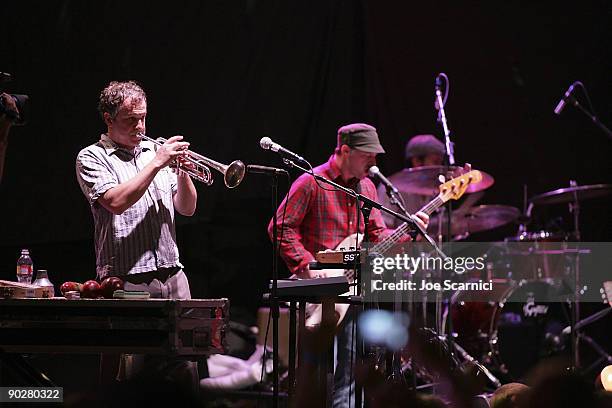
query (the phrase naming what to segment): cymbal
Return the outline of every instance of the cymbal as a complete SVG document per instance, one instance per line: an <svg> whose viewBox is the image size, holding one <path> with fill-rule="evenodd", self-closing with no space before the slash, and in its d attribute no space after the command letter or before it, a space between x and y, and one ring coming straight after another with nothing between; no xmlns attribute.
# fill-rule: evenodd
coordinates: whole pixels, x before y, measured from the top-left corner
<svg viewBox="0 0 612 408"><path fill-rule="evenodd" d="M405 169L390 176L389 179L400 192L429 196L437 195L440 192L438 187L440 184L439 175L443 175L447 176L446 166L424 166ZM480 182L472 184L467 188L466 193L472 193L484 190L494 184L494 178L481 170L482 178ZM456 166L450 166L449 168L452 178L458 177L464 173L464 169Z"/></svg>
<svg viewBox="0 0 612 408"><path fill-rule="evenodd" d="M451 236L468 234L490 230L507 224L518 219L521 213L519 209L515 207L504 205L482 205L473 207L466 211L454 211L451 218ZM428 233L437 233L439 216L432 216L428 229ZM442 233L446 234L446 223L447 218L442 213Z"/></svg>
<svg viewBox="0 0 612 408"><path fill-rule="evenodd" d="M529 201L537 205L543 205L567 203L574 202L575 200L582 201L606 196L612 194L612 184L597 184L595 185L588 185L563 188L551 191L532 197Z"/></svg>

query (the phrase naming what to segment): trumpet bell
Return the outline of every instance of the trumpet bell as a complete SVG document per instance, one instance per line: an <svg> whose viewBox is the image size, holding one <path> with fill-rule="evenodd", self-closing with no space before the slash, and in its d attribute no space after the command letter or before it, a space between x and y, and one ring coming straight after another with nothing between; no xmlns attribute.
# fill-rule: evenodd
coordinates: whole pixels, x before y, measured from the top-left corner
<svg viewBox="0 0 612 408"><path fill-rule="evenodd" d="M224 171L224 182L226 186L231 189L236 187L240 184L244 177L245 173L246 167L242 161L236 160L231 163Z"/></svg>

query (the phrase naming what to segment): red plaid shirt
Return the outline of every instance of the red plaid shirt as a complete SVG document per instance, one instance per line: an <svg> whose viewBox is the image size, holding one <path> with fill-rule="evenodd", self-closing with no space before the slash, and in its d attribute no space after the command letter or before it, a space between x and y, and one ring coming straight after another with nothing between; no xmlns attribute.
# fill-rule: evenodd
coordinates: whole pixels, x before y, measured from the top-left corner
<svg viewBox="0 0 612 408"><path fill-rule="evenodd" d="M328 191L319 187L311 175L303 174L291 186L288 196L280 205L277 211L277 233L280 238L284 204L288 200L284 221L280 254L293 274L315 259L313 254L323 249L334 249L346 237L356 232L357 213L355 199L340 191ZM333 154L328 162L314 168L314 172L344 186L355 190L359 184L361 194L377 202L377 191L372 181L367 178L360 181L354 179L346 183L342 180L340 171L335 162ZM382 234L388 232L379 210L373 209L370 217L368 239L373 242L379 240ZM359 232L363 233L364 225L363 216L359 214ZM273 231L273 219L267 228L271 239ZM326 188L333 190L332 186L321 183Z"/></svg>

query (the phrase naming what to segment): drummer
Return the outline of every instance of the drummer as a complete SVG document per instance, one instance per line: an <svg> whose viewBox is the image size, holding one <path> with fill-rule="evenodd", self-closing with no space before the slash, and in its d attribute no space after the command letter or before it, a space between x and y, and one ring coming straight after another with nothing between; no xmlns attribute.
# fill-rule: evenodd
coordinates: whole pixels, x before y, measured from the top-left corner
<svg viewBox="0 0 612 408"><path fill-rule="evenodd" d="M445 152L445 145L434 136L429 134L413 136L407 143L405 149L405 165L406 169L427 166L438 166L442 165ZM404 200L407 211L412 214L418 211L434 197L432 196L420 195L407 192L400 188L400 193ZM381 203L386 207L396 210L399 210L390 204L389 198L383 185L378 186L378 196ZM383 217L386 224L389 228L394 228L400 225L401 221L383 212Z"/></svg>

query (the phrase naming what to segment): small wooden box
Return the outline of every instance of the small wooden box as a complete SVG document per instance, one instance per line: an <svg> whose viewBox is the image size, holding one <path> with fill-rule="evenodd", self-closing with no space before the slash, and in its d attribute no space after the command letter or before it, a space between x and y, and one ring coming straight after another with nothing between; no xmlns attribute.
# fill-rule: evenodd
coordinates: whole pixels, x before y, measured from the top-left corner
<svg viewBox="0 0 612 408"><path fill-rule="evenodd" d="M43 287L35 285L2 280L0 280L0 298L4 298L8 299L15 298L49 298L54 296L50 287Z"/></svg>

